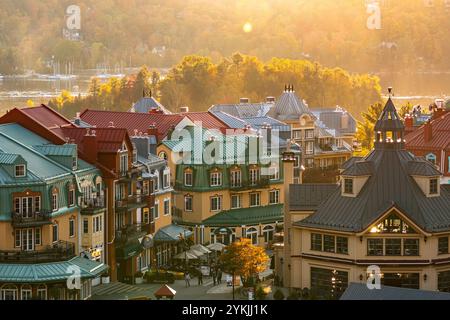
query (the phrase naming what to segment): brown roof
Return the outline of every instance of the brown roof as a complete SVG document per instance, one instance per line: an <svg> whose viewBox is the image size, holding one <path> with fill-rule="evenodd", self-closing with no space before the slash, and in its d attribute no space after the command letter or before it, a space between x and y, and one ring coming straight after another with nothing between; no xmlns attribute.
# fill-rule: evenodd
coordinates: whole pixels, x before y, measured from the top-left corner
<svg viewBox="0 0 450 320"><path fill-rule="evenodd" d="M114 153L121 149L123 142L128 139L127 130L122 128L97 128L88 130L95 131L96 136L97 140L98 151L106 153ZM86 134L88 129L85 128L62 128L64 138L69 138L73 141L80 146L80 151L84 151L83 146L83 139Z"/></svg>
<svg viewBox="0 0 450 320"><path fill-rule="evenodd" d="M193 122L201 122L201 126L204 128L209 129L218 129L223 133L225 133L227 129L230 129L230 127L213 114L209 112L190 112L188 113L182 113L180 114L187 117Z"/></svg>
<svg viewBox="0 0 450 320"><path fill-rule="evenodd" d="M164 285L153 294L156 296L175 296L176 292L175 290L170 287L166 285Z"/></svg>
<svg viewBox="0 0 450 320"><path fill-rule="evenodd" d="M441 150L450 148L450 111L440 117L431 121L432 131L432 139L426 143L424 135L425 125L423 125L405 137L407 149L437 149Z"/></svg>
<svg viewBox="0 0 450 320"><path fill-rule="evenodd" d="M37 121L47 128L50 129L55 129L64 126L74 127L70 120L69 120L51 108L44 105L33 107L27 108L23 108L19 110Z"/></svg>

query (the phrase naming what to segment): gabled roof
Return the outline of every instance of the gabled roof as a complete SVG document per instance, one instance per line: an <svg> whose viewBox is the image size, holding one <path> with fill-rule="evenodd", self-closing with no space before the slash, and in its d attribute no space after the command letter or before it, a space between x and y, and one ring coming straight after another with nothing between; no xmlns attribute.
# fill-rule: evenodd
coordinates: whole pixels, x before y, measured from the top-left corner
<svg viewBox="0 0 450 320"><path fill-rule="evenodd" d="M0 152L0 164L4 164L9 165L15 164L17 160L22 158L23 159L20 155L16 154L15 154Z"/></svg>
<svg viewBox="0 0 450 320"><path fill-rule="evenodd" d="M225 133L227 129L231 129L231 127L229 126L219 118L217 117L213 114L209 112L189 112L187 113L180 113L181 116L184 116L188 118L193 122L201 122L202 127L208 129L217 129L221 131L223 133Z"/></svg>
<svg viewBox="0 0 450 320"><path fill-rule="evenodd" d="M156 232L154 238L153 236L153 241L158 242L175 242L180 241L180 234L183 234L184 237L189 237L193 234L191 230L186 229L181 226L173 224L171 224L161 228Z"/></svg>
<svg viewBox="0 0 450 320"><path fill-rule="evenodd" d="M330 196L332 192L338 188L338 184L291 184L289 187L289 210L294 211L315 211L320 204Z"/></svg>
<svg viewBox="0 0 450 320"><path fill-rule="evenodd" d="M425 125L422 126L409 134L405 137L407 149L412 150L419 148L422 149L440 149L438 150L450 149L450 112L447 112L442 116L431 121L432 137L430 141L425 141L425 134L424 136Z"/></svg>
<svg viewBox="0 0 450 320"><path fill-rule="evenodd" d="M171 114L171 112L167 109L157 100L152 96L148 97L144 97L133 105L129 112L144 113L148 113L152 111L160 111L164 114Z"/></svg>
<svg viewBox="0 0 450 320"><path fill-rule="evenodd" d="M176 114L141 113L121 112L110 111L90 110L88 109L81 113L80 117L83 121L99 128L107 128L112 125L117 128L123 128L127 129L130 136L135 135L135 131L139 132L146 133L151 125L155 125L158 131L159 139L161 140L166 137L172 127L176 126L184 117L180 115Z"/></svg>
<svg viewBox="0 0 450 320"><path fill-rule="evenodd" d="M66 118L62 115L51 108L45 105L44 105L34 107L26 108L19 109L25 114L26 114L40 123L49 129L53 129L57 128L61 126L66 126L73 127L73 124Z"/></svg>
<svg viewBox="0 0 450 320"><path fill-rule="evenodd" d="M218 227L225 226L229 227L246 225L247 226L257 225L261 224L279 222L283 221L283 204L276 204L273 205L235 209L220 212L207 219L202 222L203 225L213 227Z"/></svg>
<svg viewBox="0 0 450 320"><path fill-rule="evenodd" d="M222 111L209 111L215 116L225 123L231 128L238 129L244 129L248 124L249 123L244 120L239 118Z"/></svg>
<svg viewBox="0 0 450 320"><path fill-rule="evenodd" d="M131 145L131 142L127 133L126 129L120 128L96 128L90 130L95 130L95 133L97 140L98 151L106 153L114 153L122 148L122 144L126 141ZM65 138L68 138L78 145L80 146L80 151L85 152L83 142L84 137L89 129L83 128L63 128L63 133Z"/></svg>
<svg viewBox="0 0 450 320"><path fill-rule="evenodd" d="M274 106L268 115L280 120L299 119L300 115L307 114L314 116L310 110L303 100L298 97L293 90L285 90L276 102Z"/></svg>

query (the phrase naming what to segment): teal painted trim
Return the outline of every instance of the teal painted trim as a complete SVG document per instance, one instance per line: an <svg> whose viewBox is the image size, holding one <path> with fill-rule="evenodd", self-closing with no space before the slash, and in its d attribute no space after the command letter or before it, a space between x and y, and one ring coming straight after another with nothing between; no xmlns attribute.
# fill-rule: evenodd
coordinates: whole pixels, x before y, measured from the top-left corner
<svg viewBox="0 0 450 320"><path fill-rule="evenodd" d="M73 206L75 207L69 207L61 208L57 211L51 213L51 218L56 218L66 214L72 213L78 210L79 212L80 210L81 209L77 206Z"/></svg>

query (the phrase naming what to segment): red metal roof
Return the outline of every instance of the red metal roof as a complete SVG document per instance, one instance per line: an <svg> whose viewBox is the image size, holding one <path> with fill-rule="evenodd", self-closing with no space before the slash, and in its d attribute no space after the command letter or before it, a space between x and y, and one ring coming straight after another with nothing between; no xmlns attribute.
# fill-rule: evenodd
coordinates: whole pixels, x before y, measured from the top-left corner
<svg viewBox="0 0 450 320"><path fill-rule="evenodd" d="M122 147L122 143L127 139L128 139L127 130L122 128L97 128L93 129L79 128L62 128L63 134L65 138L69 138L75 142L76 144L80 146L80 151L84 152L83 143L83 139L86 134L88 130L95 131L97 141L98 151L107 153L111 152L113 153L118 151Z"/></svg>
<svg viewBox="0 0 450 320"><path fill-rule="evenodd" d="M432 139L426 143L424 136L425 125L423 125L419 128L405 136L406 144L407 149L411 150L418 149L437 149L442 150L450 148L450 111L440 117L431 121L432 131Z"/></svg>
<svg viewBox="0 0 450 320"><path fill-rule="evenodd" d="M155 125L158 130L158 135L161 140L166 137L172 126L176 126L183 118L183 116L175 114L139 113L123 112L107 111L91 110L87 109L79 116L83 121L95 126L98 128L106 128L112 125L117 128L126 128L130 136L135 136L135 131L145 133L151 125Z"/></svg>
<svg viewBox="0 0 450 320"><path fill-rule="evenodd" d="M23 108L19 110L40 123L44 126L49 129L54 129L58 128L62 126L67 126L74 127L70 120L69 120L51 108L44 105L28 108Z"/></svg>
<svg viewBox="0 0 450 320"><path fill-rule="evenodd" d="M187 113L182 113L180 114L187 117L193 122L202 122L201 126L204 128L209 129L218 129L225 133L227 129L230 129L230 127L215 116L212 113L208 112L189 112Z"/></svg>

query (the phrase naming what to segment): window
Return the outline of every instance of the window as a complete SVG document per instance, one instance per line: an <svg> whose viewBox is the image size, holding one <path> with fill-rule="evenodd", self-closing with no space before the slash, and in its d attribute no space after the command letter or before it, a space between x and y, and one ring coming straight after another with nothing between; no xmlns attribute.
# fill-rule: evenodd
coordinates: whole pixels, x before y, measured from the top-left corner
<svg viewBox="0 0 450 320"><path fill-rule="evenodd" d="M310 273L311 283L310 290L316 294L318 298L325 299L338 299L346 289L348 285L348 272L341 271L330 269L326 269L311 267Z"/></svg>
<svg viewBox="0 0 450 320"><path fill-rule="evenodd" d="M306 142L306 154L310 154L309 155L314 153L314 142L310 141Z"/></svg>
<svg viewBox="0 0 450 320"><path fill-rule="evenodd" d="M120 154L120 172L122 176L126 174L128 170L128 153L126 152L124 152Z"/></svg>
<svg viewBox="0 0 450 320"><path fill-rule="evenodd" d="M220 211L222 206L221 201L222 203L222 199L221 196L213 196L215 197L211 197L211 211Z"/></svg>
<svg viewBox="0 0 450 320"><path fill-rule="evenodd" d="M69 218L69 237L74 237L75 235L75 221L72 217L70 220Z"/></svg>
<svg viewBox="0 0 450 320"><path fill-rule="evenodd" d="M210 174L210 186L221 186L222 184L222 173L220 172L214 172Z"/></svg>
<svg viewBox="0 0 450 320"><path fill-rule="evenodd" d="M75 189L73 185L71 185L70 187L69 185L68 196L68 205L70 206L74 206L75 204Z"/></svg>
<svg viewBox="0 0 450 320"><path fill-rule="evenodd" d="M310 158L308 159L306 159L306 167L309 168L313 168L314 166L314 159Z"/></svg>
<svg viewBox="0 0 450 320"><path fill-rule="evenodd" d="M18 290L16 286L14 285L4 285L1 289L1 293L0 300L17 300L18 298Z"/></svg>
<svg viewBox="0 0 450 320"><path fill-rule="evenodd" d="M274 227L270 225L268 225L263 228L264 241L267 243L273 240L274 231Z"/></svg>
<svg viewBox="0 0 450 320"><path fill-rule="evenodd" d="M300 158L299 156L295 156L294 161L294 168L298 168L300 164Z"/></svg>
<svg viewBox="0 0 450 320"><path fill-rule="evenodd" d="M377 233L393 233L412 234L416 233L413 228L412 228L395 214L390 214L387 218L376 227L375 226L374 231Z"/></svg>
<svg viewBox="0 0 450 320"><path fill-rule="evenodd" d="M323 240L324 248L324 252L330 252L334 253L335 251L335 237L333 236L328 235L324 235Z"/></svg>
<svg viewBox="0 0 450 320"><path fill-rule="evenodd" d="M170 215L170 199L166 199L165 201L164 199L164 215Z"/></svg>
<svg viewBox="0 0 450 320"><path fill-rule="evenodd" d="M148 180L144 180L143 183L143 194L145 195L149 195L150 193L150 187L149 189L150 182Z"/></svg>
<svg viewBox="0 0 450 320"><path fill-rule="evenodd" d="M53 224L52 227L52 242L57 242L59 238L58 235L58 224Z"/></svg>
<svg viewBox="0 0 450 320"><path fill-rule="evenodd" d="M59 201L58 197L58 193L55 189L55 191L53 191L52 196L52 211L57 211L59 207L58 202Z"/></svg>
<svg viewBox="0 0 450 320"><path fill-rule="evenodd" d="M234 170L232 171L231 172L231 179L230 184L231 182L231 187L240 187L242 182L241 181L242 174L240 170Z"/></svg>
<svg viewBox="0 0 450 320"><path fill-rule="evenodd" d="M189 211L189 212L193 211L193 197L189 195L187 196L185 196L185 202L184 209L185 211Z"/></svg>
<svg viewBox="0 0 450 320"><path fill-rule="evenodd" d="M336 253L343 254L348 254L348 238L346 237L338 237L340 236L336 237Z"/></svg>
<svg viewBox="0 0 450 320"><path fill-rule="evenodd" d="M159 203L155 203L155 206L153 208L153 213L154 219L158 219L159 217Z"/></svg>
<svg viewBox="0 0 450 320"><path fill-rule="evenodd" d="M438 272L438 290L442 292L450 292L450 270L448 270L444 271Z"/></svg>
<svg viewBox="0 0 450 320"><path fill-rule="evenodd" d="M313 139L314 137L314 129L308 129L306 130L305 131L305 138L308 139Z"/></svg>
<svg viewBox="0 0 450 320"><path fill-rule="evenodd" d="M160 158L166 160L166 162L168 158L166 153L164 152L160 152L159 155Z"/></svg>
<svg viewBox="0 0 450 320"><path fill-rule="evenodd" d="M425 158L427 159L425 160L427 160L433 164L436 165L436 155L435 155L432 153L428 154L427 154Z"/></svg>
<svg viewBox="0 0 450 320"><path fill-rule="evenodd" d="M345 178L344 181L344 193L349 194L353 194L353 179L347 178Z"/></svg>
<svg viewBox="0 0 450 320"><path fill-rule="evenodd" d="M258 243L258 233L256 228L251 227L246 230L246 238L251 239L251 241L253 245L257 245Z"/></svg>
<svg viewBox="0 0 450 320"><path fill-rule="evenodd" d="M269 169L269 179L272 180L279 180L279 169L277 165L276 164L272 164L272 165Z"/></svg>
<svg viewBox="0 0 450 320"><path fill-rule="evenodd" d="M430 194L434 195L437 194L438 194L438 179L430 179L429 187L430 189Z"/></svg>
<svg viewBox="0 0 450 320"><path fill-rule="evenodd" d="M260 193L258 192L254 192L256 193L250 193L250 207L259 206L260 206Z"/></svg>
<svg viewBox="0 0 450 320"><path fill-rule="evenodd" d="M148 208L144 208L143 213L143 223L145 224L149 224L150 222L150 213Z"/></svg>
<svg viewBox="0 0 450 320"><path fill-rule="evenodd" d="M163 188L166 189L170 187L170 172L167 170L165 170L163 174Z"/></svg>
<svg viewBox="0 0 450 320"><path fill-rule="evenodd" d="M35 245L40 245L42 244L41 233L41 228L35 228Z"/></svg>
<svg viewBox="0 0 450 320"><path fill-rule="evenodd" d="M323 235L319 234L312 233L311 236L311 250L316 251L322 251L322 236Z"/></svg>
<svg viewBox="0 0 450 320"><path fill-rule="evenodd" d="M293 133L293 138L296 139L300 139L302 138L302 134L301 130L294 130Z"/></svg>
<svg viewBox="0 0 450 320"><path fill-rule="evenodd" d="M381 256L384 254L383 249L383 239L368 239L367 242L367 255L370 256Z"/></svg>
<svg viewBox="0 0 450 320"><path fill-rule="evenodd" d="M89 232L89 222L88 218L84 218L83 221L83 232L84 234L88 234Z"/></svg>
<svg viewBox="0 0 450 320"><path fill-rule="evenodd" d="M446 237L439 237L438 240L438 254L448 254L449 252L449 240L448 236Z"/></svg>
<svg viewBox="0 0 450 320"><path fill-rule="evenodd" d="M278 190L273 190L269 192L269 204L277 204L279 203L279 199L280 191Z"/></svg>
<svg viewBox="0 0 450 320"><path fill-rule="evenodd" d="M400 256L401 254L401 239L385 239L385 255L388 256Z"/></svg>
<svg viewBox="0 0 450 320"><path fill-rule="evenodd" d="M185 171L184 176L184 185L187 186L192 186L193 184L193 175L191 171Z"/></svg>
<svg viewBox="0 0 450 320"><path fill-rule="evenodd" d="M260 175L260 170L258 169L250 169L250 184L252 185L256 185L258 183Z"/></svg>
<svg viewBox="0 0 450 320"><path fill-rule="evenodd" d="M15 177L25 177L26 175L25 165L16 165L15 168Z"/></svg>
<svg viewBox="0 0 450 320"><path fill-rule="evenodd" d="M41 200L40 196L36 196L34 199L35 205L35 212L40 212L41 208Z"/></svg>
<svg viewBox="0 0 450 320"><path fill-rule="evenodd" d="M37 289L37 299L42 300L47 300L47 289L45 285L39 285L39 287Z"/></svg>
<svg viewBox="0 0 450 320"><path fill-rule="evenodd" d="M102 215L98 215L100 216L95 216L93 219L93 233L101 232L103 228L102 227L102 221L103 223Z"/></svg>
<svg viewBox="0 0 450 320"><path fill-rule="evenodd" d="M236 209L241 208L241 195L237 194L233 195L231 195L231 209Z"/></svg>
<svg viewBox="0 0 450 320"><path fill-rule="evenodd" d="M72 157L72 166L73 170L77 170L78 163L77 162L77 156L73 156L75 157Z"/></svg>
<svg viewBox="0 0 450 320"><path fill-rule="evenodd" d="M32 290L31 286L27 285L23 285L21 288L21 300L31 300L32 298Z"/></svg>
<svg viewBox="0 0 450 320"><path fill-rule="evenodd" d="M419 254L419 239L403 239L403 255L406 256L418 256Z"/></svg>

